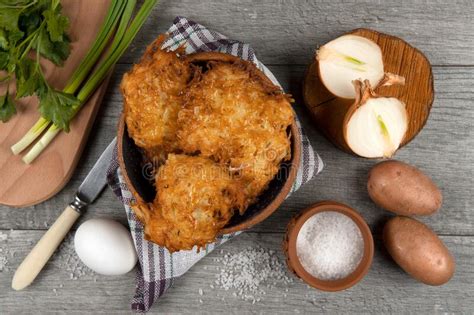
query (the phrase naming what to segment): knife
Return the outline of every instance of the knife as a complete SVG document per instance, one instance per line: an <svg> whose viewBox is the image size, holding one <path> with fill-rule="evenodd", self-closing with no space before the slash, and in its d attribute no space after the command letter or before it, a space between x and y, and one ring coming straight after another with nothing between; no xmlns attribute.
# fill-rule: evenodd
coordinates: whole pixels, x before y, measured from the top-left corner
<svg viewBox="0 0 474 315"><path fill-rule="evenodd" d="M72 202L67 206L63 212L26 257L15 272L12 282L12 288L16 290L21 290L30 285L48 261L69 231L74 223L85 210L88 205L94 202L106 185L106 175L108 166L112 158L114 149L116 144L116 138L107 147L86 177L80 186Z"/></svg>

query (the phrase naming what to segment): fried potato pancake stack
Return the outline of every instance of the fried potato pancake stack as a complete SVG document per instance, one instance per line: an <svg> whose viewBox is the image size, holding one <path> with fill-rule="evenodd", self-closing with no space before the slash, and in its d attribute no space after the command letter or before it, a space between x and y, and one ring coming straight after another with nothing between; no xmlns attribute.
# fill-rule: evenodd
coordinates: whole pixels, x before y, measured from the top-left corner
<svg viewBox="0 0 474 315"><path fill-rule="evenodd" d="M179 52L169 52L159 49L165 37L161 36L148 47L139 64L136 64L130 72L125 74L121 83L121 88L124 99L124 111L128 132L138 146L149 152L174 152L176 148L177 116L182 104L182 95L192 75L192 70L188 62L179 56Z"/></svg>
<svg viewBox="0 0 474 315"><path fill-rule="evenodd" d="M278 172L281 162L291 158L291 142L286 131L294 119L289 96L285 94L251 63L240 60L201 61L196 62L175 52L162 51L159 47L163 40L161 36L147 50L140 63L124 76L121 86L124 97L124 114L129 134L149 159L158 156L164 163L158 170L155 180L157 194L153 203L136 205L133 210L144 224L146 238L172 251L202 247L213 241L220 230L224 228L236 211L241 213L258 198Z"/></svg>
<svg viewBox="0 0 474 315"><path fill-rule="evenodd" d="M257 196L261 194L271 180L278 173L280 162L290 157L290 143L286 130L293 120L293 112L287 95L281 93L280 89L261 77L256 68L250 63L242 61L233 63L213 62L208 64L209 69L203 74L193 80L184 97L184 108L179 113L178 123L181 127L178 132L179 147L187 153L193 154L197 153L228 165L238 174L244 184L244 190L249 204L254 201Z"/></svg>

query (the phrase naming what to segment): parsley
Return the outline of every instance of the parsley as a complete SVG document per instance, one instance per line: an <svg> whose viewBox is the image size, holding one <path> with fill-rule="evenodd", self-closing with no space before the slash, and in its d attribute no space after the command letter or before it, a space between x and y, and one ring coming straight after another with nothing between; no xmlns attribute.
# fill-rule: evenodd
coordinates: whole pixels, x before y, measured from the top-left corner
<svg viewBox="0 0 474 315"><path fill-rule="evenodd" d="M39 61L41 57L48 59L56 65L61 66L70 54L70 42L67 32L69 25L69 21L67 17L61 14L61 5L58 0L0 0L0 70L6 71L7 75L0 80L9 83L16 79L17 91L14 98L18 99L26 96L35 95L40 99L39 110L45 118L61 128L67 130L71 119L79 101L73 95L58 91L51 87L44 77ZM13 97L7 94L0 96L0 120L5 122L16 113ZM32 57L31 51L36 51L36 57Z"/></svg>
<svg viewBox="0 0 474 315"><path fill-rule="evenodd" d="M134 16L135 7L137 0L111 0L109 11L101 28L92 46L71 77L62 91L56 91L49 86L42 75L40 66L34 62L29 62L14 68L10 55L4 60L0 57L0 64L9 69L15 68L16 75L21 79L17 81L17 97L29 95L33 92L39 96L41 117L20 140L11 147L13 153L18 154L28 147L41 135L41 137L22 159L27 164L32 163L36 158L62 130L68 130L68 124L97 88L103 81L135 37L154 7L158 0L144 0L142 5ZM60 15L59 0L36 0L51 3L40 16L41 20L29 19L24 29L27 37L36 32L28 45L34 48L38 54L37 61L41 55L58 64L67 57L69 50L69 40L65 32L68 26L69 22ZM20 25L22 20L21 15L19 19ZM36 25L34 29L31 25ZM4 2L9 0L0 0Z"/></svg>
<svg viewBox="0 0 474 315"><path fill-rule="evenodd" d="M15 104L14 103L13 99L9 94L7 89L6 95L0 96L0 119L3 123L4 122L8 121L16 112Z"/></svg>
<svg viewBox="0 0 474 315"><path fill-rule="evenodd" d="M51 41L56 42L63 41L65 37L66 32L69 27L69 21L67 17L61 15L60 11L56 10L46 10L43 14L46 21L47 29L50 35Z"/></svg>
<svg viewBox="0 0 474 315"><path fill-rule="evenodd" d="M77 109L79 108L80 102L76 97L70 94L55 90L47 87L46 91L42 92L40 98L40 106L39 106L42 117L48 120L53 122L55 126L66 131L70 130L69 129L68 122L73 118L75 114Z"/></svg>

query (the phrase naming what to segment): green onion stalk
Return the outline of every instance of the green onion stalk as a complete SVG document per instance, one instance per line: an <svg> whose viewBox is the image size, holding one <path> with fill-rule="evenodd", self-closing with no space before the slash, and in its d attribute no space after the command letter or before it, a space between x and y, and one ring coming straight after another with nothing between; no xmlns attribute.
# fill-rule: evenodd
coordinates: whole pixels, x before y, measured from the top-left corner
<svg viewBox="0 0 474 315"><path fill-rule="evenodd" d="M76 93L78 89L92 68L99 58L115 30L116 26L125 7L125 0L112 0L110 8L95 40L91 48L64 87L63 92L71 94ZM11 147L12 152L16 155L20 153L39 137L46 128L52 123L43 117L41 117L34 125L18 142Z"/></svg>
<svg viewBox="0 0 474 315"><path fill-rule="evenodd" d="M131 22L130 21L136 4L136 0L128 0L121 17L117 31L113 41L105 56L99 64L97 68L82 87L77 96L81 104L75 109L74 116L106 77L110 70L124 53L142 26L154 7L158 0L145 0L145 1ZM23 158L24 163L30 164L49 144L61 130L59 126L52 124L42 137Z"/></svg>
<svg viewBox="0 0 474 315"><path fill-rule="evenodd" d="M80 105L74 109L73 117L76 114L106 77L110 70L123 54L144 23L158 0L146 0L132 21L130 22L136 4L136 0L127 0L124 7L124 0L116 0L113 5L115 7L108 13L113 12L110 18L114 22L110 22L107 18L105 23L107 31L101 31L99 36L93 46L96 50L91 49L91 56L83 61L84 67L79 67L71 79L71 83L64 90L69 93L75 93L90 70L94 65L111 36L112 32L109 30L114 30L118 20L120 21L113 40L106 54L93 73L82 87L77 95ZM61 128L52 124L41 138L23 158L24 163L30 164L49 144L61 130ZM37 124L41 124L42 119L41 117ZM50 124L49 123L41 130L43 130ZM116 5L118 11L114 11Z"/></svg>

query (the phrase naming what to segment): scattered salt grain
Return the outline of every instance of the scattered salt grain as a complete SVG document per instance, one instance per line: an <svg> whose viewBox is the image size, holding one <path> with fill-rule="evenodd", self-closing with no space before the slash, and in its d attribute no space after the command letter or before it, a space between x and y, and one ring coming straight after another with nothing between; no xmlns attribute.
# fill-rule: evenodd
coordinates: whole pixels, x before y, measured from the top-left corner
<svg viewBox="0 0 474 315"><path fill-rule="evenodd" d="M198 292L201 297L203 295L203 291L200 287Z"/></svg>
<svg viewBox="0 0 474 315"><path fill-rule="evenodd" d="M297 238L297 255L304 269L317 278L323 280L337 280L345 277L355 270L362 258L364 249L364 244L361 231L351 218L341 213L334 211L326 211L314 215L305 222L300 231Z"/></svg>
<svg viewBox="0 0 474 315"><path fill-rule="evenodd" d="M1 273L4 269L6 270L7 268L8 260L6 256L0 256L0 271Z"/></svg>
<svg viewBox="0 0 474 315"><path fill-rule="evenodd" d="M57 264L61 269L66 271L69 275L69 280L77 280L83 277L87 277L92 279L95 273L81 262L75 251L74 246L73 235L68 235L54 255L53 263Z"/></svg>
<svg viewBox="0 0 474 315"><path fill-rule="evenodd" d="M226 291L231 290L233 296L242 300L248 301L254 304L261 301L263 296L266 294L265 289L270 289L278 285L288 285L294 281L286 274L286 268L273 250L270 250L259 247L249 247L235 254L228 253L219 258L220 270L216 275L217 279L216 282L218 289Z"/></svg>
<svg viewBox="0 0 474 315"><path fill-rule="evenodd" d="M4 241L7 240L8 236L7 234L3 233L0 232L0 241Z"/></svg>
<svg viewBox="0 0 474 315"><path fill-rule="evenodd" d="M13 254L15 253L8 253L10 252L6 249L0 248L0 254L1 252L0 259L0 272L5 271L3 270L8 271L8 260L7 255L10 254L13 258ZM8 237L8 235L0 232L0 241L7 241Z"/></svg>

